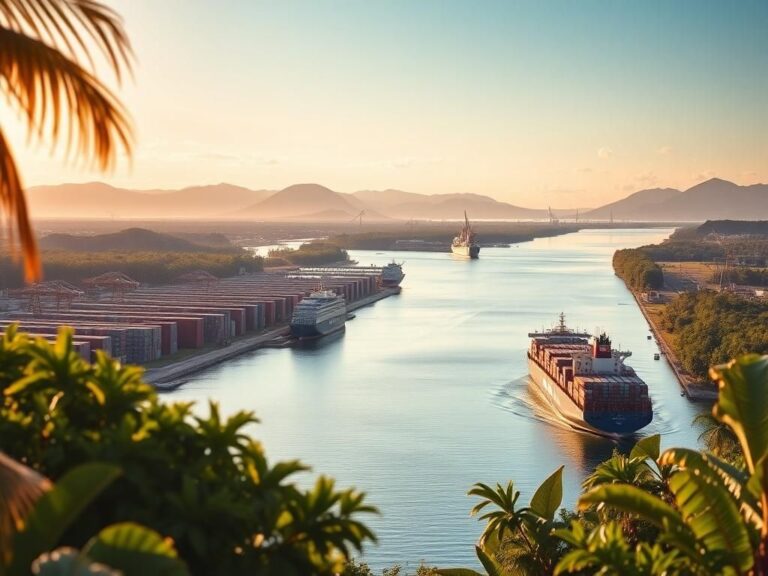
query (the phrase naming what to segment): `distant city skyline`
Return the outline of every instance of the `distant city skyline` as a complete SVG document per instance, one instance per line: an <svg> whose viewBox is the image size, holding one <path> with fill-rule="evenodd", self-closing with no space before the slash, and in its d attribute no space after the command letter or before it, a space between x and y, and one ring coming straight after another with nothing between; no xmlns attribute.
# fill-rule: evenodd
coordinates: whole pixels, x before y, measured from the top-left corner
<svg viewBox="0 0 768 576"><path fill-rule="evenodd" d="M256 189L279 189L298 182L317 182L340 192L392 188L427 194L473 192L522 206L597 206L647 187L686 188L713 176L744 184L768 181L768 75L768 3L755 0L731 3L702 0L630 2L586 1L514 2L287 0L283 2L163 0L118 0L108 3L123 15L137 57L134 78L117 91L134 119L137 140L132 162L122 157L114 174L103 176L79 166L66 165L44 145L29 146L20 122L7 107L0 107L0 121L10 138L27 185L103 180L117 186L147 189L227 182Z"/></svg>

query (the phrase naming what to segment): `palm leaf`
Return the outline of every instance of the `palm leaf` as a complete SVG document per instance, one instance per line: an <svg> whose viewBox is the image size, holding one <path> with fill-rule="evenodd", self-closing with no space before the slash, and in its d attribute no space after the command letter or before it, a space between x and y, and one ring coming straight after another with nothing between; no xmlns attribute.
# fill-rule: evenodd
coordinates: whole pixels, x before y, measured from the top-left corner
<svg viewBox="0 0 768 576"><path fill-rule="evenodd" d="M48 130L55 144L61 135L62 129L66 130L66 150L86 159L91 158L100 169L112 167L118 145L130 152L131 130L127 115L116 98L96 77L91 52L93 48L102 54L120 81L122 69L130 69L130 46L120 19L114 11L95 0L0 0L0 83L9 100L21 110L31 134L41 138ZM39 255L30 223L21 180L10 147L0 132L0 209L7 214L7 222L12 254L16 255L16 239L20 243L26 281L31 282L41 279L41 268ZM87 61L91 71L84 69L83 60Z"/></svg>
<svg viewBox="0 0 768 576"><path fill-rule="evenodd" d="M44 551L52 549L66 529L89 504L109 485L113 482L120 473L120 469L111 465L99 463L91 463L78 466L66 474L56 482L55 486L38 499L33 509L26 519L24 529L15 536L12 573L26 573L33 560Z"/></svg>
<svg viewBox="0 0 768 576"><path fill-rule="evenodd" d="M13 154L1 129L0 131L0 217L4 211L8 216L7 224L11 241L11 249L12 255L16 256L15 246L13 242L14 232L18 235L24 258L24 271L27 281L32 282L40 278L41 266L35 238L30 221L25 197Z"/></svg>
<svg viewBox="0 0 768 576"><path fill-rule="evenodd" d="M12 547L15 534L23 528L27 517L33 508L36 502L46 491L50 490L52 485L48 480L31 469L0 453L0 564L7 564L12 556Z"/></svg>

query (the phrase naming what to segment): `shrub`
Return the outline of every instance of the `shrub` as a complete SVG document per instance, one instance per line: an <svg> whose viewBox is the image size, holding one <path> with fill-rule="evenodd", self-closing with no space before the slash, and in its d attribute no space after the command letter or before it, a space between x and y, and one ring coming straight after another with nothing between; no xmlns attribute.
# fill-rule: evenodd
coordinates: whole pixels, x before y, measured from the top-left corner
<svg viewBox="0 0 768 576"><path fill-rule="evenodd" d="M193 414L192 403L168 403L161 401L153 388L142 381L141 368L121 365L101 353L93 364L83 361L73 349L71 332L64 329L54 345L40 339L32 340L11 328L0 338L0 449L55 481L77 464L95 461L118 464L124 472L65 534L62 543L82 547L90 536L109 523L137 522L172 538L192 573L206 576L221 574L329 574L341 569L345 560L374 535L357 517L376 510L365 503L363 494L352 489L337 490L331 478L320 476L312 488L302 489L291 481L296 473L308 469L296 460L269 464L261 444L245 433L257 421L252 412L239 412L228 418L222 417L216 404L211 401L207 416Z"/></svg>

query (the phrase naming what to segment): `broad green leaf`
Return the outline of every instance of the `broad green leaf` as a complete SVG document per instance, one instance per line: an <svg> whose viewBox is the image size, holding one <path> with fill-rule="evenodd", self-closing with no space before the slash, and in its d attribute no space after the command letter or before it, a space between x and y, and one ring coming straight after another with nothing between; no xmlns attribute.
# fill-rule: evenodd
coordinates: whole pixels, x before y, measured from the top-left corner
<svg viewBox="0 0 768 576"><path fill-rule="evenodd" d="M561 504L563 491L562 484L562 478L563 466L561 466L543 482L536 491L530 503L530 509L539 516L546 519L551 520L554 516Z"/></svg>
<svg viewBox="0 0 768 576"><path fill-rule="evenodd" d="M121 474L120 469L111 465L100 463L91 463L78 466L63 476L52 489L40 497L27 519L24 529L16 535L14 555L10 574L27 574L32 561L42 553L55 547L63 533L85 508L108 486Z"/></svg>
<svg viewBox="0 0 768 576"><path fill-rule="evenodd" d="M661 528L668 527L674 530L686 530L681 517L675 509L658 498L641 489L631 485L621 484L605 484L597 487L582 495L579 501L579 508L584 509L592 505L598 505L602 504L622 511L635 514Z"/></svg>
<svg viewBox="0 0 768 576"><path fill-rule="evenodd" d="M755 487L759 492L759 484L750 486L751 479L747 473L711 454L684 448L675 448L665 451L659 458L659 465L671 465L683 469L701 470L706 467L712 470L720 479L729 492L744 505L752 520L761 523L760 512L759 493L755 494Z"/></svg>
<svg viewBox="0 0 768 576"><path fill-rule="evenodd" d="M680 470L669 479L669 486L675 497L676 503L685 523L689 526L699 542L705 546L708 552L719 551L727 552L732 562L743 571L749 570L753 564L753 553L748 531L740 514L737 503L715 471L708 467Z"/></svg>
<svg viewBox="0 0 768 576"><path fill-rule="evenodd" d="M500 565L479 546L475 546L477 556L480 561L487 572L488 576L505 576Z"/></svg>
<svg viewBox="0 0 768 576"><path fill-rule="evenodd" d="M647 457L655 461L659 458L660 452L660 434L656 434L641 439L635 444L630 453L630 458Z"/></svg>
<svg viewBox="0 0 768 576"><path fill-rule="evenodd" d="M105 528L87 544L83 551L91 559L119 570L126 576L184 576L188 574L186 567L179 558L171 540L165 539L155 531L134 523L120 523Z"/></svg>
<svg viewBox="0 0 768 576"><path fill-rule="evenodd" d="M740 441L749 471L754 473L756 463L768 453L768 356L750 354L739 357L728 364L710 368L710 376L718 382L719 390L718 400L714 407L713 412L716 417L732 429Z"/></svg>

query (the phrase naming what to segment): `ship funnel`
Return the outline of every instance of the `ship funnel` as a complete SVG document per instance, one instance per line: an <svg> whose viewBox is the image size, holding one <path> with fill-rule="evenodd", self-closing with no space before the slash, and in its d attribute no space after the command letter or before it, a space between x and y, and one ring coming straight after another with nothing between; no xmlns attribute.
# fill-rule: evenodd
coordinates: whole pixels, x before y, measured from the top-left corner
<svg viewBox="0 0 768 576"><path fill-rule="evenodd" d="M611 342L610 338L603 332L597 337L593 337L592 348L593 348L592 352L593 358L611 358L612 355Z"/></svg>

